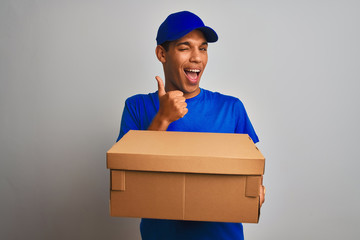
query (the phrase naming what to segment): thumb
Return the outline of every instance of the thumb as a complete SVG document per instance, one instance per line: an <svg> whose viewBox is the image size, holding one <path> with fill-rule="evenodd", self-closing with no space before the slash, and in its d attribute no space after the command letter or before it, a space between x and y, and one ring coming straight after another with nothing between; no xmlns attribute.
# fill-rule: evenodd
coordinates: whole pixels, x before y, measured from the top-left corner
<svg viewBox="0 0 360 240"><path fill-rule="evenodd" d="M158 84L158 93L159 97L161 97L165 95L166 93L163 81L159 76L157 76L155 77Z"/></svg>

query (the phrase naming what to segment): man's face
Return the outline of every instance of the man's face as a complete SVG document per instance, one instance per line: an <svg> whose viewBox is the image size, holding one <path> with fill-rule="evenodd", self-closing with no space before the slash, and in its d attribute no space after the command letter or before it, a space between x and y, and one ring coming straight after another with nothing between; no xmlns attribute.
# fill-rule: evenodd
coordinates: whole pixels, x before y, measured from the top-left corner
<svg viewBox="0 0 360 240"><path fill-rule="evenodd" d="M166 85L166 91L179 90L183 92L185 97L188 98L194 97L200 93L199 83L206 66L208 58L207 52L208 44L202 32L198 30L194 30L183 37L170 43L168 51L165 54L165 61L163 62Z"/></svg>

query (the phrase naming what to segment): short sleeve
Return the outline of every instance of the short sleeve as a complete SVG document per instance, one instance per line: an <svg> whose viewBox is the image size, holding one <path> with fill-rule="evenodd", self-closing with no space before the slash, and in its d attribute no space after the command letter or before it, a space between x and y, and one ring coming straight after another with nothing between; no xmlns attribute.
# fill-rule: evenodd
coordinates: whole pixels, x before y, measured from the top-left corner
<svg viewBox="0 0 360 240"><path fill-rule="evenodd" d="M250 136L254 143L260 142L259 141L258 137L250 120L244 106L242 102L238 99L238 100L236 103L236 107L235 107L237 115L237 123L235 131L237 133L242 133L247 134Z"/></svg>
<svg viewBox="0 0 360 240"><path fill-rule="evenodd" d="M137 120L136 111L135 107L128 98L125 102L125 104L122 116L120 127L120 131L117 140L118 141L130 130L139 130L140 128L139 123Z"/></svg>

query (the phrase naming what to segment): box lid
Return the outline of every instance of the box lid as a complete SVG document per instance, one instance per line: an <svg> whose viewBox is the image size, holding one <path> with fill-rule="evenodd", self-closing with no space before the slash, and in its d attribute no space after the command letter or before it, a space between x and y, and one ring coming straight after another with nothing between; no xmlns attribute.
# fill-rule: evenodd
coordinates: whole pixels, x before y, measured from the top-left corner
<svg viewBox="0 0 360 240"><path fill-rule="evenodd" d="M107 168L112 169L132 170L141 171L176 172L197 173L222 174L259 175L263 175L265 161L264 157L247 134L206 133L192 132L149 131L131 130L107 152Z"/></svg>

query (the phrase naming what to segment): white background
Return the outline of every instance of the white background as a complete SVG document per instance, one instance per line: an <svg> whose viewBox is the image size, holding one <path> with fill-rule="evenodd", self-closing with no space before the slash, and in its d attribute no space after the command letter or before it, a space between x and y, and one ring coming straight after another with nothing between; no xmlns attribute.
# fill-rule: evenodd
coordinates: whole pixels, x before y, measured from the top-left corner
<svg viewBox="0 0 360 240"><path fill-rule="evenodd" d="M359 160L360 82L360 1L336 0L213 1L103 1L1 0L0 5L0 227L0 239L139 239L139 219L111 218L109 214L109 172L106 168L105 154L117 138L124 100L133 94L157 91L155 75L163 76L161 64L157 60L154 53L157 28L170 13L182 10L192 10L219 34L219 42L209 45L209 62L200 87L235 96L242 100L260 138L258 146L266 157L265 184L267 188L266 202L263 207L259 224L244 224L245 238L273 240L284 239L356 239L360 235L359 220L360 189L358 185Z"/></svg>

